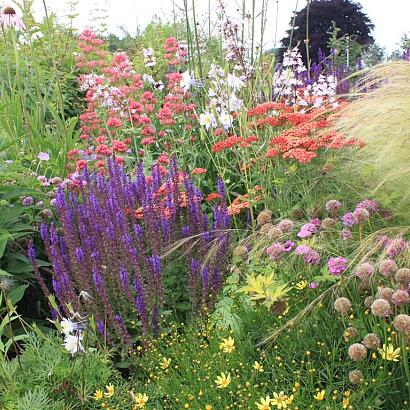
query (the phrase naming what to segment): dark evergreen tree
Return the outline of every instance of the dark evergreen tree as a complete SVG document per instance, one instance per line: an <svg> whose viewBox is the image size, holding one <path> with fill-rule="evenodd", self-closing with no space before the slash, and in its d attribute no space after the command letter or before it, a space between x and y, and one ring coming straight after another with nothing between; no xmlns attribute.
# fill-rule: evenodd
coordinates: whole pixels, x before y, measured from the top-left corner
<svg viewBox="0 0 410 410"><path fill-rule="evenodd" d="M290 41L292 41L291 47L299 46L299 49L305 63L307 62L307 55L305 42L306 38L307 25L308 23L309 57L311 61L317 60L318 52L320 48L327 56L331 51L328 45L328 41L334 25L340 29L340 36L348 36L361 45L366 46L373 44L374 40L371 34L374 25L366 14L362 12L362 6L352 0L310 0L308 5L296 13L293 34L291 39L291 35L292 29L288 29L286 37L282 39L283 49L288 49ZM293 26L293 17L289 25Z"/></svg>

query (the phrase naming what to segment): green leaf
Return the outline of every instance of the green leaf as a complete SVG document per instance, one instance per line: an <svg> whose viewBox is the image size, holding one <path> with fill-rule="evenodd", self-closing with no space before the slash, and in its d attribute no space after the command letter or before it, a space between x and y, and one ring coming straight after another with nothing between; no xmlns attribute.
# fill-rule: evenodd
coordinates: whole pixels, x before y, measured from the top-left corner
<svg viewBox="0 0 410 410"><path fill-rule="evenodd" d="M29 285L27 284L23 284L25 285L16 286L18 287L12 289L8 294L9 297L13 305L16 305L22 298L23 297L26 290Z"/></svg>

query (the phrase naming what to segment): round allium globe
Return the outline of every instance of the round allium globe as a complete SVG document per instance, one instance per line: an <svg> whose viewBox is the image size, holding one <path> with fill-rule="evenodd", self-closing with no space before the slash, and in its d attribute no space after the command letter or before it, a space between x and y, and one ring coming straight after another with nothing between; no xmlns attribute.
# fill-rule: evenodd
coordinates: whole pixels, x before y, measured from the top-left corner
<svg viewBox="0 0 410 410"><path fill-rule="evenodd" d="M370 308L374 300L372 296L369 296L365 298L364 303L365 307Z"/></svg>
<svg viewBox="0 0 410 410"><path fill-rule="evenodd" d="M350 227L354 226L358 222L356 218L354 216L352 212L349 212L342 216L342 222L344 226Z"/></svg>
<svg viewBox="0 0 410 410"><path fill-rule="evenodd" d="M337 298L334 303L334 309L342 315L347 315L349 312L352 306L352 304L350 300L344 297L339 297L341 298Z"/></svg>
<svg viewBox="0 0 410 410"><path fill-rule="evenodd" d="M266 209L262 211L261 211L257 217L257 224L260 226L264 225L271 222L272 217L272 213L270 210Z"/></svg>
<svg viewBox="0 0 410 410"><path fill-rule="evenodd" d="M361 279L359 285L358 284L358 289L359 293L363 294L364 293L371 289L371 283L369 279L365 278L366 279Z"/></svg>
<svg viewBox="0 0 410 410"><path fill-rule="evenodd" d="M391 302L395 305L400 307L410 303L410 297L407 291L405 290L401 290L399 289L394 292L391 297Z"/></svg>
<svg viewBox="0 0 410 410"><path fill-rule="evenodd" d="M294 227L294 223L292 220L288 219L283 219L285 220L280 221L278 225L279 228L284 232L290 232Z"/></svg>
<svg viewBox="0 0 410 410"><path fill-rule="evenodd" d="M353 217L354 217L358 224L363 224L368 221L370 217L370 213L364 208L356 208L356 209L353 213Z"/></svg>
<svg viewBox="0 0 410 410"><path fill-rule="evenodd" d="M233 251L233 255L236 257L242 257L246 256L248 251L245 245L239 245L235 247Z"/></svg>
<svg viewBox="0 0 410 410"><path fill-rule="evenodd" d="M340 239L344 241L351 239L353 237L352 232L348 229L343 229L340 233Z"/></svg>
<svg viewBox="0 0 410 410"><path fill-rule="evenodd" d="M374 269L373 265L367 262L366 262L357 266L355 273L356 276L362 279L367 279L371 277L374 273Z"/></svg>
<svg viewBox="0 0 410 410"><path fill-rule="evenodd" d="M394 278L396 282L407 286L410 282L410 269L406 268L400 268L402 269L398 269L394 277Z"/></svg>
<svg viewBox="0 0 410 410"><path fill-rule="evenodd" d="M348 350L348 354L351 359L356 362L360 361L366 358L367 354L367 350L365 346L360 343L356 343L349 346Z"/></svg>
<svg viewBox="0 0 410 410"><path fill-rule="evenodd" d="M283 255L285 252L284 246L280 243L274 243L266 249L266 251L270 258L271 259L275 261L280 259Z"/></svg>
<svg viewBox="0 0 410 410"><path fill-rule="evenodd" d="M394 319L392 323L396 330L397 330L403 333L410 333L410 316L405 314L398 314Z"/></svg>
<svg viewBox="0 0 410 410"><path fill-rule="evenodd" d="M347 259L343 257L333 257L329 259L327 263L329 271L331 274L336 276L339 275L346 270L347 266Z"/></svg>
<svg viewBox="0 0 410 410"><path fill-rule="evenodd" d="M386 260L382 260L379 265L379 273L384 276L388 277L393 275L397 270L398 267L397 266L396 262L392 259L384 259Z"/></svg>
<svg viewBox="0 0 410 410"><path fill-rule="evenodd" d="M362 341L362 344L367 348L373 350L377 350L380 346L380 339L377 335L373 333L370 333L366 335Z"/></svg>
<svg viewBox="0 0 410 410"><path fill-rule="evenodd" d="M279 227L275 226L274 226L270 228L267 233L268 239L272 241L277 240L283 236L283 232L282 231Z"/></svg>
<svg viewBox="0 0 410 410"><path fill-rule="evenodd" d="M377 300L378 299L383 299L389 302L391 302L391 298L393 294L395 291L394 289L387 287L379 287L377 292L375 296Z"/></svg>
<svg viewBox="0 0 410 410"><path fill-rule="evenodd" d="M311 251L311 248L307 245L300 245L295 249L295 253L301 255L303 255Z"/></svg>
<svg viewBox="0 0 410 410"><path fill-rule="evenodd" d="M304 260L306 264L313 265L319 265L321 258L319 253L314 250L310 250L310 251L304 254Z"/></svg>
<svg viewBox="0 0 410 410"><path fill-rule="evenodd" d="M353 384L359 384L364 379L363 377L363 373L359 370L354 370L349 372L349 381Z"/></svg>
<svg viewBox="0 0 410 410"><path fill-rule="evenodd" d="M334 227L336 223L336 220L332 218L324 218L321 223L321 227L324 229L330 229Z"/></svg>
<svg viewBox="0 0 410 410"><path fill-rule="evenodd" d="M386 248L387 255L391 258L395 257L403 251L407 246L407 242L402 238L398 238L390 241Z"/></svg>
<svg viewBox="0 0 410 410"><path fill-rule="evenodd" d="M260 227L260 231L262 234L266 234L268 233L270 229L274 228L274 225L270 223L267 223L265 224Z"/></svg>
<svg viewBox="0 0 410 410"><path fill-rule="evenodd" d="M392 313L390 304L387 300L383 299L377 299L372 303L371 308L371 310L372 314L379 317L384 318L388 316Z"/></svg>
<svg viewBox="0 0 410 410"><path fill-rule="evenodd" d="M299 237L303 239L307 238L311 236L315 233L316 233L318 229L316 224L310 223L309 223L302 225L302 226L300 230L297 235Z"/></svg>
<svg viewBox="0 0 410 410"><path fill-rule="evenodd" d="M326 203L325 208L326 210L330 215L335 216L338 212L340 209L342 205L339 201L335 200L330 200Z"/></svg>
<svg viewBox="0 0 410 410"><path fill-rule="evenodd" d="M354 327L349 327L345 330L344 335L345 340L354 339L356 339L357 338L359 333L357 329Z"/></svg>

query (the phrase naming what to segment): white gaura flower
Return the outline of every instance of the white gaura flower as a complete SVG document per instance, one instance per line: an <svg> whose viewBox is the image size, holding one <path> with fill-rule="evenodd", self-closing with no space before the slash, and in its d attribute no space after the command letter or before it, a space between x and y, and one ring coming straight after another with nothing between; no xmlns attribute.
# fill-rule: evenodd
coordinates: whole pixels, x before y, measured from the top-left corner
<svg viewBox="0 0 410 410"><path fill-rule="evenodd" d="M73 322L69 319L64 318L60 323L61 329L62 327L62 331L65 335L69 335L74 332L75 328L75 326Z"/></svg>
<svg viewBox="0 0 410 410"><path fill-rule="evenodd" d="M234 91L235 92L239 90L245 86L245 84L240 77L238 77L234 74L228 73L227 80L228 84Z"/></svg>
<svg viewBox="0 0 410 410"><path fill-rule="evenodd" d="M65 347L65 349L73 355L79 352L79 351L83 351L84 353L84 348L81 343L82 338L84 337L80 334L76 336L74 335L66 335L63 346Z"/></svg>
<svg viewBox="0 0 410 410"><path fill-rule="evenodd" d="M224 129L228 129L228 128L232 127L232 121L233 119L231 115L225 112L223 112L219 115L219 119Z"/></svg>
<svg viewBox="0 0 410 410"><path fill-rule="evenodd" d="M215 118L213 114L209 112L205 112L201 114L200 113L199 119L200 125L204 126L208 131L211 126L215 127L216 126L216 122Z"/></svg>

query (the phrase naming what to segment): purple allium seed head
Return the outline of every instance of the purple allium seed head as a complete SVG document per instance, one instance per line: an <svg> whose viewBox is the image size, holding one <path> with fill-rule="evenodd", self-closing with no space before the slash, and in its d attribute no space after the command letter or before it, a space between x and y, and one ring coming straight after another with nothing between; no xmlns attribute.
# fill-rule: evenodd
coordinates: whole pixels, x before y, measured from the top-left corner
<svg viewBox="0 0 410 410"><path fill-rule="evenodd" d="M278 225L278 227L281 231L286 233L292 231L292 230L294 227L294 223L292 220L288 219L283 219L285 220L280 221Z"/></svg>
<svg viewBox="0 0 410 410"><path fill-rule="evenodd" d="M406 314L398 314L394 319L392 323L396 330L403 333L408 334L410 334L410 316Z"/></svg>
<svg viewBox="0 0 410 410"><path fill-rule="evenodd" d="M374 200L366 199L357 204L356 209L366 209L370 214L378 212L380 208L379 204Z"/></svg>
<svg viewBox="0 0 410 410"><path fill-rule="evenodd" d="M274 228L277 229L277 228L273 226L274 225L270 223L266 223L260 227L260 233L264 234L268 234L269 231ZM282 231L281 234L282 236ZM279 239L279 236L278 237Z"/></svg>
<svg viewBox="0 0 410 410"><path fill-rule="evenodd" d="M304 254L304 260L306 264L313 265L319 265L320 261L321 260L320 255L317 251L313 250L310 250L310 251Z"/></svg>
<svg viewBox="0 0 410 410"><path fill-rule="evenodd" d="M363 338L362 343L366 348L373 350L377 350L380 346L381 341L379 337L375 334L373 333L369 333Z"/></svg>
<svg viewBox="0 0 410 410"><path fill-rule="evenodd" d="M349 299L348 299L345 297L339 297L341 298L337 298L334 303L334 309L343 316L348 314L352 306L352 304Z"/></svg>
<svg viewBox="0 0 410 410"><path fill-rule="evenodd" d="M394 289L387 287L379 287L377 292L375 296L376 299L383 299L389 302L391 302L391 298L394 292Z"/></svg>
<svg viewBox="0 0 410 410"><path fill-rule="evenodd" d="M274 243L266 249L266 253L269 255L270 259L274 260L274 261L278 260L282 257L285 252L284 246L280 243Z"/></svg>
<svg viewBox="0 0 410 410"><path fill-rule="evenodd" d="M353 385L359 384L364 380L363 373L359 370L353 370L349 372L349 380Z"/></svg>
<svg viewBox="0 0 410 410"><path fill-rule="evenodd" d="M347 212L349 213L344 214L342 218L342 224L348 227L351 227L358 223L358 222L353 213L351 212Z"/></svg>
<svg viewBox="0 0 410 410"><path fill-rule="evenodd" d="M397 270L397 266L396 262L392 259L384 259L386 260L382 260L379 265L379 272L381 275L389 277L393 275Z"/></svg>
<svg viewBox="0 0 410 410"><path fill-rule="evenodd" d="M407 286L410 282L410 269L408 268L400 268L402 269L398 269L394 277L394 278L397 284L398 283Z"/></svg>
<svg viewBox="0 0 410 410"><path fill-rule="evenodd" d="M359 334L358 330L354 327L351 326L347 328L346 329L344 333L344 337L346 341L351 339L353 340L357 338Z"/></svg>
<svg viewBox="0 0 410 410"><path fill-rule="evenodd" d="M241 258L246 256L248 252L246 246L242 245L238 245L234 248L233 253L233 255L236 257Z"/></svg>
<svg viewBox="0 0 410 410"><path fill-rule="evenodd" d="M369 296L365 298L364 303L365 307L370 308L374 300L372 296Z"/></svg>
<svg viewBox="0 0 410 410"><path fill-rule="evenodd" d="M275 226L270 226L267 232L267 236L269 240L274 241L279 239L283 236L283 232L279 227ZM266 226L271 224L266 224L268 225L263 225Z"/></svg>
<svg viewBox="0 0 410 410"><path fill-rule="evenodd" d="M336 220L332 218L326 218L322 220L321 227L324 229L330 229L334 227L336 223Z"/></svg>
<svg viewBox="0 0 410 410"><path fill-rule="evenodd" d="M390 304L387 300L383 299L377 299L372 303L371 307L371 311L373 315L384 318L390 315L391 313L391 308Z"/></svg>
<svg viewBox="0 0 410 410"><path fill-rule="evenodd" d="M257 223L260 227L261 226L267 223L270 223L272 219L272 211L265 209L258 214L257 219Z"/></svg>
<svg viewBox="0 0 410 410"><path fill-rule="evenodd" d="M374 269L373 265L367 262L366 262L357 266L355 273L356 276L362 279L366 279L371 277L374 273Z"/></svg>
<svg viewBox="0 0 410 410"><path fill-rule="evenodd" d="M410 297L407 291L399 289L394 292L391 297L391 302L395 305L400 307L406 305L410 303Z"/></svg>
<svg viewBox="0 0 410 410"><path fill-rule="evenodd" d="M335 200L330 200L326 203L325 207L326 211L332 216L336 216L339 211L342 205L339 201Z"/></svg>
<svg viewBox="0 0 410 410"><path fill-rule="evenodd" d="M353 211L353 216L357 222L359 224L363 224L368 221L370 217L370 213L364 208L356 208L354 212Z"/></svg>
<svg viewBox="0 0 410 410"><path fill-rule="evenodd" d="M332 275L337 276L344 272L346 270L347 266L347 259L339 256L340 257L335 257L329 258L328 262L327 263L329 271Z"/></svg>
<svg viewBox="0 0 410 410"><path fill-rule="evenodd" d="M366 358L367 354L367 350L365 346L363 344L359 343L355 343L351 345L350 345L348 349L348 354L351 359L356 362L361 361Z"/></svg>
<svg viewBox="0 0 410 410"><path fill-rule="evenodd" d="M399 239L394 239L390 241L386 247L386 251L387 255L391 258L393 258L400 254L406 247L407 245L406 241L402 238L397 238Z"/></svg>

